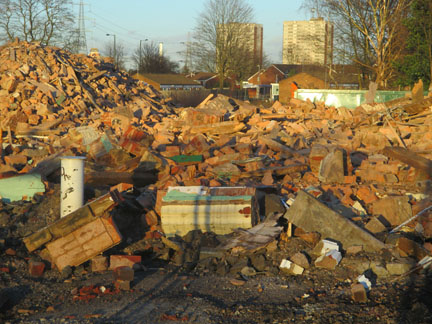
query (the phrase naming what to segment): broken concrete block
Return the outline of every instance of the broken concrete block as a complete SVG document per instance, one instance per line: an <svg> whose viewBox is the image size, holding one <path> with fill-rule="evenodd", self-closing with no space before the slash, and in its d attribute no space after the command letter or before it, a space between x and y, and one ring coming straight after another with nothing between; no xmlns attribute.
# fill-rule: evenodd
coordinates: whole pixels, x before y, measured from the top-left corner
<svg viewBox="0 0 432 324"><path fill-rule="evenodd" d="M300 252L299 252L295 254L289 259L294 263L302 267L303 268L308 269L310 266L309 258L304 253Z"/></svg>
<svg viewBox="0 0 432 324"><path fill-rule="evenodd" d="M339 245L335 242L328 240L322 240L323 245L322 247L321 254L324 254L328 252L335 251L339 251Z"/></svg>
<svg viewBox="0 0 432 324"><path fill-rule="evenodd" d="M389 276L389 273L385 266L379 262L376 262L372 261L370 265L370 267L375 274L376 274L378 278L384 278Z"/></svg>
<svg viewBox="0 0 432 324"><path fill-rule="evenodd" d="M384 232L388 231L387 230L386 226L377 218L379 217L372 217L369 221L365 226L365 229L374 234Z"/></svg>
<svg viewBox="0 0 432 324"><path fill-rule="evenodd" d="M360 283L355 283L357 284L353 284L351 288L352 299L356 302L363 302L361 303L367 302L367 292L364 286Z"/></svg>
<svg viewBox="0 0 432 324"><path fill-rule="evenodd" d="M304 191L300 191L297 196L293 204L283 216L295 225L307 231L314 232L318 232L324 237L329 237L341 243L345 246L362 245L366 251L378 251L386 247L383 243L356 225L346 218L332 210Z"/></svg>
<svg viewBox="0 0 432 324"><path fill-rule="evenodd" d="M345 179L344 156L344 150L340 149L335 149L335 150L327 154L320 164L319 172L318 176L319 180L325 183L344 183Z"/></svg>
<svg viewBox="0 0 432 324"><path fill-rule="evenodd" d="M411 263L392 262L386 264L386 268L389 274L392 275L402 275L409 271L410 271L413 266Z"/></svg>
<svg viewBox="0 0 432 324"><path fill-rule="evenodd" d="M279 266L282 271L289 274L300 275L304 272L304 268L288 260L284 259L281 262L280 266Z"/></svg>
<svg viewBox="0 0 432 324"><path fill-rule="evenodd" d="M366 259L362 258L345 258L341 261L341 265L354 271L359 274L363 273L369 269L370 269L370 263L371 262Z"/></svg>
<svg viewBox="0 0 432 324"><path fill-rule="evenodd" d="M412 210L411 206L409 202L409 197L405 196L389 196L376 201L373 204L373 214L378 216L380 215L384 217L390 224L390 225L395 226L399 225L411 217L412 217Z"/></svg>

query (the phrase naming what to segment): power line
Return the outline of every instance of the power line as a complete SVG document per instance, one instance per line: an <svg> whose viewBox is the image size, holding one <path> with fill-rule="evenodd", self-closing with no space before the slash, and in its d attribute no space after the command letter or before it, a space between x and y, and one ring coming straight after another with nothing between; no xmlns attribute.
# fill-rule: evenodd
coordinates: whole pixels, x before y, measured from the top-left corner
<svg viewBox="0 0 432 324"><path fill-rule="evenodd" d="M135 39L138 43L141 39L145 38L151 40L157 41L158 42L162 42L165 44L177 44L180 42L174 41L161 41L160 39L156 40L152 39L153 38L148 35L143 35L138 32L135 30L131 30L124 27L107 18L102 16L92 10L90 6L89 12L96 17L104 21L110 25L114 26L124 31L124 32L119 32L119 31L105 25L98 23L101 27L111 30L112 32L116 32L118 34L123 34L125 38ZM139 36L134 36L134 35L138 35ZM127 32L127 34L123 33Z"/></svg>
<svg viewBox="0 0 432 324"><path fill-rule="evenodd" d="M102 20L103 20L111 25L113 25L127 32L129 38L133 38L137 40L138 41L144 37L137 36L139 37L136 37L132 36L131 34L136 34L137 32L133 30L129 30L104 17L100 16L90 9L90 13Z"/></svg>

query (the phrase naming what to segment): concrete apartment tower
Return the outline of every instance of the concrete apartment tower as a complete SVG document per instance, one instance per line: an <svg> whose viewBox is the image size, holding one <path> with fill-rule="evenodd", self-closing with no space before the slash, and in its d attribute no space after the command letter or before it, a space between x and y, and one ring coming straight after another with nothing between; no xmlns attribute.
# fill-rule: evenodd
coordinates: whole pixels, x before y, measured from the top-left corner
<svg viewBox="0 0 432 324"><path fill-rule="evenodd" d="M327 65L332 63L333 49L333 25L329 22L320 17L321 18L313 18L308 21L285 21L283 24L283 64L308 64Z"/></svg>
<svg viewBox="0 0 432 324"><path fill-rule="evenodd" d="M244 32L245 41L248 43L248 46L253 54L253 59L258 65L262 67L263 61L263 25L250 23L246 24L243 30Z"/></svg>

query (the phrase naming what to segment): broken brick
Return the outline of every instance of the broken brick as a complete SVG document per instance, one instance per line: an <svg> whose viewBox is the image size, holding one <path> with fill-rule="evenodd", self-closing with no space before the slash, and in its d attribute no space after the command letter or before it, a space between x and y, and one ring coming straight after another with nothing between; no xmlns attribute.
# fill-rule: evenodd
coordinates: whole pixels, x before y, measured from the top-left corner
<svg viewBox="0 0 432 324"><path fill-rule="evenodd" d="M122 290L127 291L131 289L131 282L129 281L120 280L116 280L114 283L115 288L118 290Z"/></svg>
<svg viewBox="0 0 432 324"><path fill-rule="evenodd" d="M142 259L141 256L135 255L111 255L110 258L110 265L108 269L113 270L119 267L125 266L133 268L138 266L138 268L141 264Z"/></svg>
<svg viewBox="0 0 432 324"><path fill-rule="evenodd" d="M363 284L359 283L358 283L351 285L351 289L352 299L356 302L364 303L367 302L367 293L366 289Z"/></svg>
<svg viewBox="0 0 432 324"><path fill-rule="evenodd" d="M368 204L372 203L378 199L375 193L371 191L372 190L368 187L363 186L359 187L356 193L356 196L366 204Z"/></svg>
<svg viewBox="0 0 432 324"><path fill-rule="evenodd" d="M35 277L39 277L43 276L45 268L45 264L44 262L36 261L29 261L29 272L31 276Z"/></svg>
<svg viewBox="0 0 432 324"><path fill-rule="evenodd" d="M122 266L115 268L113 271L114 275L114 279L116 280L129 281L133 281L134 279L134 271L131 267L127 266Z"/></svg>

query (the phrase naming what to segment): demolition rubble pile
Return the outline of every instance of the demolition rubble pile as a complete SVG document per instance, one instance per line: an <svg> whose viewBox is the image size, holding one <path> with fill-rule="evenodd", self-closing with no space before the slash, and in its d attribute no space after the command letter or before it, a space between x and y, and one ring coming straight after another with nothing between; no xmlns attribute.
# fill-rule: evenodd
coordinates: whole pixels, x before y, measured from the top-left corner
<svg viewBox="0 0 432 324"><path fill-rule="evenodd" d="M292 99L287 106L276 102L269 109L221 96L210 96L196 108L177 108L148 85L130 78L107 62L32 43L17 42L2 48L0 54L0 105L2 137L0 168L0 194L5 200L21 174L41 174L47 192L60 168L59 156L86 155L86 186L110 188L80 209L23 238L27 250L50 262L61 271L91 259L96 271L108 269L106 256L99 255L122 241L131 243L118 255L110 255L111 269L116 271L117 287L129 287L134 275L128 269L114 270L121 266L133 268L142 263L140 252L151 250L160 258L179 265L185 263L203 266L222 274L241 272L247 274L266 271L280 273L301 274L313 265L331 270L341 264L355 269L359 277L352 288L353 299L364 302L372 280L361 274L370 269L379 276L400 275L429 264L428 255L432 254L432 217L425 209L432 205L428 192L432 153L432 98L424 98L421 85L413 90L412 96L381 104L364 104L355 109L327 107L322 103ZM127 209L145 224L145 232L133 237L121 229L122 220L117 218L117 228L111 214L116 204ZM384 250L392 252L385 260L355 262L354 256L366 252L377 253ZM287 255L280 251L296 240L304 240L303 250ZM43 262L29 267L39 274ZM236 233L224 241L217 234ZM246 261L237 256L237 264L230 255L247 255ZM201 233L193 228L217 233ZM279 251L272 259L268 253ZM33 198L23 194L23 200ZM348 255L353 261L343 261Z"/></svg>
<svg viewBox="0 0 432 324"><path fill-rule="evenodd" d="M129 149L129 139L139 140L147 145L152 138L153 127L165 117L173 114L171 107L152 87L130 78L127 74L115 69L111 63L82 55L74 55L58 48L46 47L34 43L16 42L2 48L0 54L0 127L3 133L1 140L3 144L2 161L0 165L0 173L5 174L27 173L46 159L68 154L85 155L94 163L106 150L124 148Z"/></svg>

